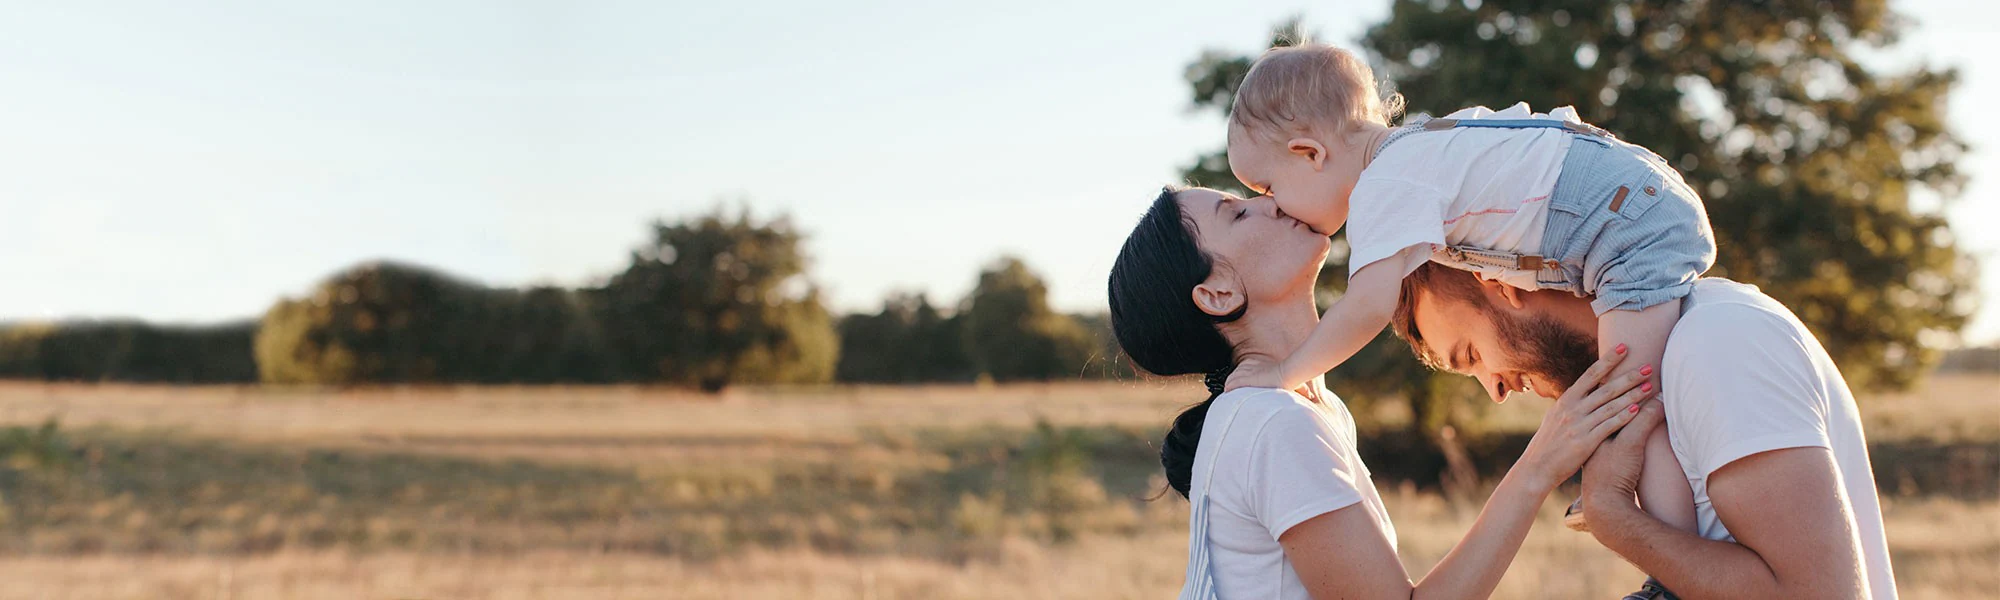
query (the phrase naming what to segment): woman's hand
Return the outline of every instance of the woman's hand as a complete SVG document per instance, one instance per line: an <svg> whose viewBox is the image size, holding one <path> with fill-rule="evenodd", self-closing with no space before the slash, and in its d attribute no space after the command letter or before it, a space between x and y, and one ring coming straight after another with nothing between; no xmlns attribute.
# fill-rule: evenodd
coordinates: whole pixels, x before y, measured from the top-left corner
<svg viewBox="0 0 2000 600"><path fill-rule="evenodd" d="M1578 470L1606 438L1630 422L1639 414L1642 402L1657 394L1656 384L1646 381L1653 369L1644 368L1630 371L1609 381L1604 380L1625 358L1625 352L1617 352L1598 361L1564 392L1548 410L1516 466L1532 469L1532 481L1552 489Z"/></svg>

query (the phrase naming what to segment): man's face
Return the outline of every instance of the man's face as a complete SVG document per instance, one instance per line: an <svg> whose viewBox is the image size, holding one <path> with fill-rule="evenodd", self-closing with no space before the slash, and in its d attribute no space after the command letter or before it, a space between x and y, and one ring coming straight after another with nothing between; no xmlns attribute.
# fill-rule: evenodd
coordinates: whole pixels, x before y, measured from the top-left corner
<svg viewBox="0 0 2000 600"><path fill-rule="evenodd" d="M1452 371L1476 377L1496 403L1504 402L1510 392L1532 392L1547 398L1556 398L1596 361L1595 338L1587 332L1576 330L1532 305L1516 309L1496 301L1498 297L1489 291L1476 300L1462 300L1424 291L1418 291L1412 317L1429 352Z"/></svg>

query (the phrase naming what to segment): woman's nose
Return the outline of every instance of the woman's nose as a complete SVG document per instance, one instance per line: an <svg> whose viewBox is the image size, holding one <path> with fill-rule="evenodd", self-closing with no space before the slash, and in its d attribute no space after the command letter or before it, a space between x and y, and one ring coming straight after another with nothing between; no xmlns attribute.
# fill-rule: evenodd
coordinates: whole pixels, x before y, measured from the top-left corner
<svg viewBox="0 0 2000 600"><path fill-rule="evenodd" d="M1274 197L1267 195L1259 195L1248 200L1265 215L1271 217L1275 218L1282 215L1282 211L1279 208Z"/></svg>

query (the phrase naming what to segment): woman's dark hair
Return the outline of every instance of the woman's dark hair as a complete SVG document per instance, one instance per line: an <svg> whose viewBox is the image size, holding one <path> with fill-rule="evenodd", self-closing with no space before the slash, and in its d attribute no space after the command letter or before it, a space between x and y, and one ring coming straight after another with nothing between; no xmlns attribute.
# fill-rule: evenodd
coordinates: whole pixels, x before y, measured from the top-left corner
<svg viewBox="0 0 2000 600"><path fill-rule="evenodd" d="M1234 362L1233 347L1216 326L1242 317L1248 304L1220 318L1204 312L1193 302L1192 290L1211 276L1216 261L1199 248L1195 225L1184 213L1176 198L1179 188L1164 187L1125 242L1110 272L1108 290L1112 328L1123 351L1139 367L1158 376L1204 373L1209 398L1183 411L1174 421L1161 446L1161 461L1170 487L1185 497L1189 494L1195 452L1209 406L1220 393Z"/></svg>

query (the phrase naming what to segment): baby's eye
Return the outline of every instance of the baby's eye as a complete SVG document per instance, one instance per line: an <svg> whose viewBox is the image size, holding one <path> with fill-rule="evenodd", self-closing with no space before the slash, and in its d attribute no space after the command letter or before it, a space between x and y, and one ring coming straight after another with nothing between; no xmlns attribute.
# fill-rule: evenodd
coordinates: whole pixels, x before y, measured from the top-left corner
<svg viewBox="0 0 2000 600"><path fill-rule="evenodd" d="M1247 216L1247 208L1243 209L1240 209L1236 216L1234 220L1239 221L1243 219Z"/></svg>

